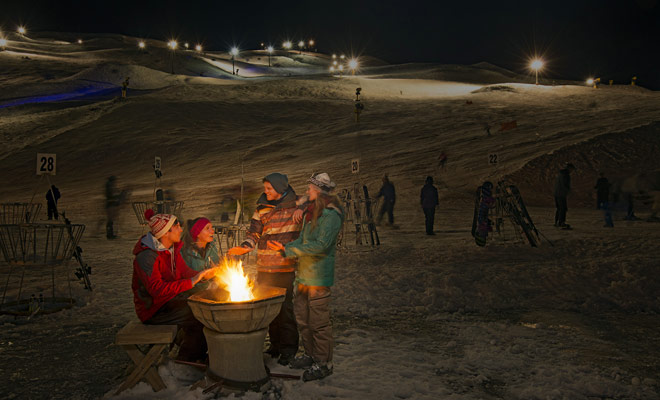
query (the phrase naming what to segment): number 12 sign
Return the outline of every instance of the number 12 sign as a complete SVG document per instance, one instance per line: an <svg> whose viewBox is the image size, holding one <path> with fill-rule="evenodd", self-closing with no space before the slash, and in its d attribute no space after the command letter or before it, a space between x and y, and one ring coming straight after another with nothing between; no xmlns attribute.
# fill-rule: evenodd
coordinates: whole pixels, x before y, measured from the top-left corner
<svg viewBox="0 0 660 400"><path fill-rule="evenodd" d="M37 164L36 171L37 175L41 175L45 174L56 175L56 154L46 153L37 153Z"/></svg>

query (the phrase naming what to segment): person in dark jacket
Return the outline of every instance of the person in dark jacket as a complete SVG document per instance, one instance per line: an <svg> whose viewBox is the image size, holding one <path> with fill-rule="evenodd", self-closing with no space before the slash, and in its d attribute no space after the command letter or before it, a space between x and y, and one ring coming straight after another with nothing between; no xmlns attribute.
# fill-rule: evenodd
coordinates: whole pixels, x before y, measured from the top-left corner
<svg viewBox="0 0 660 400"><path fill-rule="evenodd" d="M555 222L555 227L569 228L569 226L565 223L567 210L567 197L570 192L571 186L570 173L576 169L572 163L567 163L564 169L561 169L558 174L554 189L554 195L556 207Z"/></svg>
<svg viewBox="0 0 660 400"><path fill-rule="evenodd" d="M433 229L435 210L436 212L436 207L439 203L438 198L438 194L437 190L433 185L433 179L431 176L427 176L424 187L422 188L420 198L421 205L423 209L425 217L426 227L426 235L434 235Z"/></svg>
<svg viewBox="0 0 660 400"><path fill-rule="evenodd" d="M53 219L58 220L57 203L61 196L58 188L54 185L52 185L50 190L46 193L47 205L48 221Z"/></svg>
<svg viewBox="0 0 660 400"><path fill-rule="evenodd" d="M609 193L610 185L608 180L601 171L599 180L598 179L594 188L597 190L597 209L604 209L609 200Z"/></svg>
<svg viewBox="0 0 660 400"><path fill-rule="evenodd" d="M166 214L155 214L151 208L145 212L145 219L149 222L150 232L140 238L134 247L133 253L135 257L133 267L132 287L136 314L144 324L164 325L177 324L184 332L184 338L179 351L178 360L193 361L204 360L206 356L206 342L203 333L203 326L194 316L187 302L188 292L198 283L213 278L219 268L211 268L198 273L187 266L180 253L182 229L174 215Z"/></svg>
<svg viewBox="0 0 660 400"><path fill-rule="evenodd" d="M383 184L379 192L377 193L376 198L383 197L383 202L380 209L377 220L377 224L380 224L383 216L386 212L388 215L389 224L392 225L394 224L393 210L396 199L395 189L393 183L389 179L386 174L382 179Z"/></svg>

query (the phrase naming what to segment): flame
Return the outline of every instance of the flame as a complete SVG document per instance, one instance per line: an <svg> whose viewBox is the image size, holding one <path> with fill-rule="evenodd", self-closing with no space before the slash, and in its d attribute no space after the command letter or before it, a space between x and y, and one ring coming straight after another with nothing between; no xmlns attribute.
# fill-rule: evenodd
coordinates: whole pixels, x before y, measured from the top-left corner
<svg viewBox="0 0 660 400"><path fill-rule="evenodd" d="M240 302L252 300L255 298L253 291L254 284L245 273L242 266L242 261L229 260L228 258L224 258L221 271L215 275L215 279L219 282L221 286L225 286L225 290L230 293L230 302Z"/></svg>

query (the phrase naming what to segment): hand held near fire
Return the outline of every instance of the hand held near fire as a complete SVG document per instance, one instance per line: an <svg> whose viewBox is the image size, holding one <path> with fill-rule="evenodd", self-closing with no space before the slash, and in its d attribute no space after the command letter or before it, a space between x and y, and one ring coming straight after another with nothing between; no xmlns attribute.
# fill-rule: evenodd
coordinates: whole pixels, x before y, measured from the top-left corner
<svg viewBox="0 0 660 400"><path fill-rule="evenodd" d="M192 278L193 280L193 286L202 281L208 280L213 278L222 268L220 267L215 267L200 272Z"/></svg>
<svg viewBox="0 0 660 400"><path fill-rule="evenodd" d="M268 240L267 243L268 248L272 250L279 251L284 251L285 249L284 245L278 241Z"/></svg>
<svg viewBox="0 0 660 400"><path fill-rule="evenodd" d="M228 255L237 256L243 255L251 251L251 249L249 248L244 247L240 246L236 246L229 249L227 252Z"/></svg>

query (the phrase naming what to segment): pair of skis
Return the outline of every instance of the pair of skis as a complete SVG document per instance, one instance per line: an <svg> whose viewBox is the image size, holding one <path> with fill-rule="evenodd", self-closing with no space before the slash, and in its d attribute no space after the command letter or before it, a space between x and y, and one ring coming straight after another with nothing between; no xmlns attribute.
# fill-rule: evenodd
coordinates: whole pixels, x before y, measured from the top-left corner
<svg viewBox="0 0 660 400"><path fill-rule="evenodd" d="M372 246L376 245L380 245L380 241L376 226L373 220L372 201L369 195L368 189L366 185L363 185L362 189L363 189L365 205L365 210L367 221L367 227L369 234L370 243ZM355 193L355 198L352 202L354 214L354 220L356 232L356 244L362 245L362 215L360 203L359 189L356 184ZM350 205L350 192L348 192L347 199Z"/></svg>

